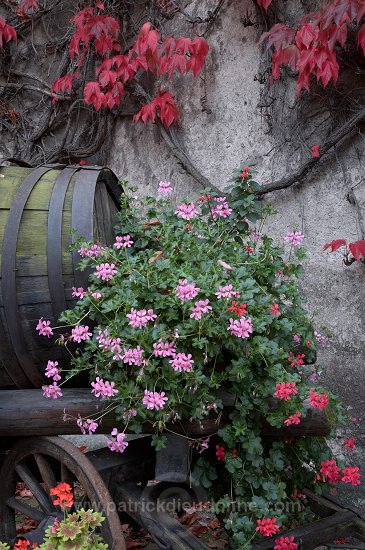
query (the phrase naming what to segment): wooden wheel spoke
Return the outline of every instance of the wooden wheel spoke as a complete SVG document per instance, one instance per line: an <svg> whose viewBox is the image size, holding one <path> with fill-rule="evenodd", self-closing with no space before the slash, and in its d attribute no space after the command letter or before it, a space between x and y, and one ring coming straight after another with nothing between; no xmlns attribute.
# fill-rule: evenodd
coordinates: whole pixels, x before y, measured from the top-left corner
<svg viewBox="0 0 365 550"><path fill-rule="evenodd" d="M65 483L67 483L73 488L74 477L73 475L64 463L62 463L61 466L61 481Z"/></svg>
<svg viewBox="0 0 365 550"><path fill-rule="evenodd" d="M47 514L51 514L54 509L53 504L45 491L28 467L24 464L19 464L15 466L16 472L20 477L26 484L31 491L34 497L40 505L43 511Z"/></svg>
<svg viewBox="0 0 365 550"><path fill-rule="evenodd" d="M42 511L26 503L18 498L10 497L6 501L7 506L24 515L38 522L42 521L46 515Z"/></svg>
<svg viewBox="0 0 365 550"><path fill-rule="evenodd" d="M34 454L34 456L45 486L47 494L49 494L51 488L56 487L57 481L54 473L49 463L44 455L38 454Z"/></svg>
<svg viewBox="0 0 365 550"><path fill-rule="evenodd" d="M21 513L37 522L37 526L34 530L27 533L26 538L30 541L41 543L44 537L44 531L48 526L53 524L56 517L63 518L60 508L54 505L48 492L60 482L68 483L76 494L76 500L89 501L92 507L102 512L105 518L100 530L100 535L112 550L127 550L118 514L107 487L97 470L87 457L75 445L60 437L33 437L17 442L5 458L0 469L0 540L16 540L16 512ZM37 502L29 503L15 496L17 483L20 479L25 483Z"/></svg>

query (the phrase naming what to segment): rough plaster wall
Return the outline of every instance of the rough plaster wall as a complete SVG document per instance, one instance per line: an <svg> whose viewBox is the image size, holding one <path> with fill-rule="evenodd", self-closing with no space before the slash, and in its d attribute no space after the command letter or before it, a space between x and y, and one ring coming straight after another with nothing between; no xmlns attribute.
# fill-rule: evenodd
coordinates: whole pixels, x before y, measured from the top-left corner
<svg viewBox="0 0 365 550"><path fill-rule="evenodd" d="M345 432L354 434L361 447L352 455L355 464L360 463L365 468L362 427L365 417L363 389L365 385L364 345L365 265L356 263L349 267L343 267L339 253L329 254L322 252L323 244L335 238L346 238L349 242L361 238L361 222L357 208L347 200L349 188L353 188L357 201L365 208L365 192L362 163L354 148L343 146L338 152L342 170L334 158L329 158L302 184L291 189L274 193L267 197L279 213L267 223L266 230L280 243L286 231L296 228L304 232L308 256L305 262L305 274L301 284L310 312L316 312L318 328L326 327L332 336L330 348L318 352L318 361L324 368L323 381L341 396L351 416L357 419ZM179 137L183 147L199 170L221 189L233 170L241 161L259 157L258 180L265 184L291 171L301 160L303 153L286 135L288 142L282 146L281 142L285 129L285 117L295 101L295 86L289 86L282 97L283 105L278 105L283 126L278 125L273 133L268 133L259 108L262 88L257 79L260 68L260 54L257 46L258 32L253 26L243 27L243 17L253 9L251 1L236 0L228 3L209 37L211 49L205 69L197 81L191 80L188 85L175 81L175 88L180 105L184 106ZM200 187L178 164L153 126L142 127L123 122L116 126L114 145L110 152L109 164L119 175L138 187L140 193L154 193L159 179L171 180L181 196L197 196ZM188 3L188 13L204 13L212 7L210 0L202 1ZM304 146L304 154L308 154L309 146L317 141ZM361 152L361 139L357 145Z"/></svg>

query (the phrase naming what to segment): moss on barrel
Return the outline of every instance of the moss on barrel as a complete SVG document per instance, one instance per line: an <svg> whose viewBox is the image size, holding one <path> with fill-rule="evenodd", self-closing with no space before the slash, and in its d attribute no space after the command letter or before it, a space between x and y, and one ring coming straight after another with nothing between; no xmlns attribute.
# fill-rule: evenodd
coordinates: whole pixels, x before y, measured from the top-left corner
<svg viewBox="0 0 365 550"><path fill-rule="evenodd" d="M78 167L45 166L34 169L15 167L0 167L0 387L15 386L22 388L41 387L45 363L48 359L58 360L62 351L45 338L37 335L35 325L40 317L49 318L54 323L61 310L73 306L72 286L87 285L87 274L76 271L77 253L71 253L69 249L72 242L79 237L109 245L114 237L113 226L121 189L117 184L117 178L110 170L98 167Z"/></svg>

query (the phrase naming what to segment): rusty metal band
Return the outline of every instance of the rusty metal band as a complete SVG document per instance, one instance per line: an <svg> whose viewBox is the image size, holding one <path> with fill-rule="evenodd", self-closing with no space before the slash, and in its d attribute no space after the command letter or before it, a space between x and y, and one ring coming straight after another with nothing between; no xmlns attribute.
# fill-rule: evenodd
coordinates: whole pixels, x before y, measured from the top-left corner
<svg viewBox="0 0 365 550"><path fill-rule="evenodd" d="M74 187L72 204L71 225L73 231L72 240L73 245L81 236L86 241L93 241L94 225L94 201L96 185L101 171L100 167L84 167L78 172ZM78 251L74 250L72 254L73 260L73 270L76 287L83 287L87 289L90 270L81 271L76 269L80 259Z"/></svg>
<svg viewBox="0 0 365 550"><path fill-rule="evenodd" d="M16 279L16 260L17 242L22 215L25 206L33 189L39 180L44 174L53 168L49 166L45 167L43 166L35 169L23 180L16 193L9 211L7 223L4 231L2 257L3 256L1 278L2 276L2 291L4 307L4 312L12 347L17 357L20 366L22 370L34 387L39 387L44 381L36 367L29 353L27 345L22 328L20 314L18 309Z"/></svg>
<svg viewBox="0 0 365 550"><path fill-rule="evenodd" d="M64 288L62 258L62 227L64 203L68 187L73 176L80 168L73 168L69 167L63 169L57 177L55 181L50 200L48 216L48 228L47 245L48 283L53 314L55 322L59 317L61 312L67 308Z"/></svg>

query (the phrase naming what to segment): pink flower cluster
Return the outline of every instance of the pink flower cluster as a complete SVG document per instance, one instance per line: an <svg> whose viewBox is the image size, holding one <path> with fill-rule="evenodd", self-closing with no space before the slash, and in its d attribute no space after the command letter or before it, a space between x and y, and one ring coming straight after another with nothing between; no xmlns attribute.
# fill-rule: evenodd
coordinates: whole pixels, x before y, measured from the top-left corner
<svg viewBox="0 0 365 550"><path fill-rule="evenodd" d="M155 357L167 357L169 356L174 357L176 353L176 349L175 349L173 344L169 342L163 342L161 338L158 342L153 344L153 352L152 352Z"/></svg>
<svg viewBox="0 0 365 550"><path fill-rule="evenodd" d="M298 546L294 541L295 540L294 536L290 536L292 537L280 537L279 539L275 539L275 541L274 550L297 550Z"/></svg>
<svg viewBox="0 0 365 550"><path fill-rule="evenodd" d="M194 203L190 203L188 204L181 204L177 206L177 211L176 209L175 214L179 217L186 220L189 220L197 216L197 208L195 204Z"/></svg>
<svg viewBox="0 0 365 550"><path fill-rule="evenodd" d="M77 287L72 287L72 297L77 298L83 299L86 293L82 287L76 288Z"/></svg>
<svg viewBox="0 0 365 550"><path fill-rule="evenodd" d="M53 335L53 331L50 325L51 325L51 321L49 320L43 320L42 316L38 321L38 323L36 327L36 329L39 333L39 335L45 336L49 337Z"/></svg>
<svg viewBox="0 0 365 550"><path fill-rule="evenodd" d="M236 297L240 297L239 293L235 291L233 291L233 285L229 285L223 286L219 286L218 290L219 291L214 294L216 295L218 299L225 298Z"/></svg>
<svg viewBox="0 0 365 550"><path fill-rule="evenodd" d="M169 361L175 371L182 372L190 372L193 364L194 364L194 361L191 354L179 353L177 353L174 358Z"/></svg>
<svg viewBox="0 0 365 550"><path fill-rule="evenodd" d="M165 392L160 392L150 391L146 389L144 392L144 396L142 401L143 405L145 405L148 410L159 410L164 408L168 399L165 395Z"/></svg>
<svg viewBox="0 0 365 550"><path fill-rule="evenodd" d="M314 335L316 339L316 341L321 347L326 348L328 347L329 341L328 337L319 333L318 331L314 331Z"/></svg>
<svg viewBox="0 0 365 550"><path fill-rule="evenodd" d="M319 394L319 393L312 390L310 390L310 395L309 400L310 398L310 404L312 407L324 410L327 406L329 402L329 398L328 394Z"/></svg>
<svg viewBox="0 0 365 550"><path fill-rule="evenodd" d="M56 361L51 361L49 360L47 364L45 372L45 376L49 378L53 378L53 381L56 382L61 381L60 370L58 367L58 362Z"/></svg>
<svg viewBox="0 0 365 550"><path fill-rule="evenodd" d="M212 206L212 215L215 220L218 217L226 218L227 217L232 213L232 210L226 200L226 197L216 197L213 199L217 204Z"/></svg>
<svg viewBox="0 0 365 550"><path fill-rule="evenodd" d="M111 264L107 263L103 263L97 266L96 267L96 272L93 274L98 278L106 281L111 280L112 280L117 273L117 271L115 268L115 264L113 263Z"/></svg>
<svg viewBox="0 0 365 550"><path fill-rule="evenodd" d="M154 314L153 309L145 310L147 309L137 310L132 308L130 313L126 315L129 320L129 325L135 328L142 328L146 326L149 321L154 321L158 316Z"/></svg>
<svg viewBox="0 0 365 550"><path fill-rule="evenodd" d="M98 257L103 250L105 250L105 248L97 244L94 244L89 247L81 247L78 251L79 255L82 257Z"/></svg>
<svg viewBox="0 0 365 550"><path fill-rule="evenodd" d="M115 427L110 434L114 437L108 441L108 446L110 450L116 452L123 453L128 446L129 445L127 441L125 441L126 435L125 433L119 433L117 429Z"/></svg>
<svg viewBox="0 0 365 550"><path fill-rule="evenodd" d="M85 341L90 339L92 337L92 333L90 331L89 333L89 328L88 326L78 325L73 328L71 332L71 340L78 343L81 343L81 341Z"/></svg>
<svg viewBox="0 0 365 550"><path fill-rule="evenodd" d="M54 381L52 385L48 386L42 386L43 394L44 397L49 398L56 399L60 397L62 397L62 392L60 387L58 386L56 381Z"/></svg>
<svg viewBox="0 0 365 550"><path fill-rule="evenodd" d="M125 235L127 236L116 236L116 241L113 246L117 249L123 248L127 248L131 247L134 243L135 242L131 239L130 235Z"/></svg>
<svg viewBox="0 0 365 550"><path fill-rule="evenodd" d="M177 296L180 300L185 301L191 300L195 298L201 289L197 287L196 286L194 282L192 283L188 283L187 279L179 279L179 285L175 288L176 294Z"/></svg>
<svg viewBox="0 0 365 550"><path fill-rule="evenodd" d="M99 342L99 347L105 351L110 351L115 354L113 357L114 360L119 361L122 359L122 353L121 342L120 338L111 338L107 329L103 331L99 330L98 334L95 339Z"/></svg>
<svg viewBox="0 0 365 550"><path fill-rule="evenodd" d="M242 338L248 338L250 333L254 332L253 331L252 321L250 317L246 318L241 316L239 320L234 320L233 318L229 318L230 324L226 330L230 330L233 335Z"/></svg>
<svg viewBox="0 0 365 550"><path fill-rule="evenodd" d="M285 426L296 425L300 424L300 421L301 413L299 412L290 416L286 419L284 421Z"/></svg>
<svg viewBox="0 0 365 550"><path fill-rule="evenodd" d="M304 234L302 232L298 231L293 231L295 232L288 232L286 236L284 237L284 241L287 242L291 243L294 247L296 247L300 245L304 238Z"/></svg>
<svg viewBox="0 0 365 550"><path fill-rule="evenodd" d="M108 381L104 382L104 380L99 377L97 377L95 382L91 382L92 389L92 393L97 397L108 398L114 397L119 391L115 388L115 382L110 382Z"/></svg>
<svg viewBox="0 0 365 550"><path fill-rule="evenodd" d="M122 357L124 363L131 365L141 366L142 365L144 361L143 357L144 351L140 346L135 347L137 348L132 348L130 349L124 348L124 353Z"/></svg>
<svg viewBox="0 0 365 550"><path fill-rule="evenodd" d="M197 320L201 320L202 314L207 313L211 310L212 310L212 307L207 304L209 304L209 300L207 298L206 300L202 300L195 302L195 307L194 305L191 309L192 312L189 317Z"/></svg>
<svg viewBox="0 0 365 550"><path fill-rule="evenodd" d="M98 427L98 423L94 420L90 419L83 420L81 416L79 415L77 420L76 423L79 428L84 436L87 432L90 435L94 433Z"/></svg>
<svg viewBox="0 0 365 550"><path fill-rule="evenodd" d="M165 195L172 193L173 189L171 185L171 182L167 181L160 181L158 185L158 192Z"/></svg>
<svg viewBox="0 0 365 550"><path fill-rule="evenodd" d="M101 293L98 291L92 291L89 287L88 290L90 293L93 299L98 300L102 298L103 297L102 293Z"/></svg>
<svg viewBox="0 0 365 550"><path fill-rule="evenodd" d="M277 390L274 394L275 397L277 397L282 400L289 401L290 401L291 397L289 396L298 394L297 393L296 382L284 382L282 383L277 383L276 386Z"/></svg>

